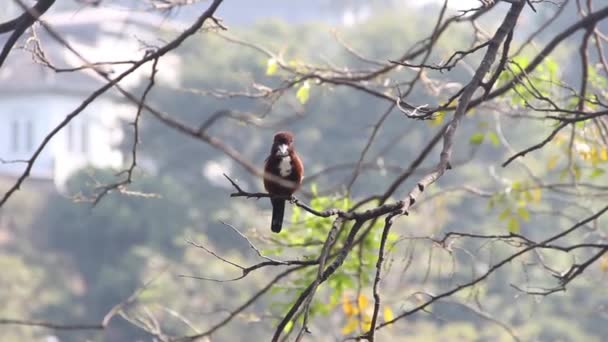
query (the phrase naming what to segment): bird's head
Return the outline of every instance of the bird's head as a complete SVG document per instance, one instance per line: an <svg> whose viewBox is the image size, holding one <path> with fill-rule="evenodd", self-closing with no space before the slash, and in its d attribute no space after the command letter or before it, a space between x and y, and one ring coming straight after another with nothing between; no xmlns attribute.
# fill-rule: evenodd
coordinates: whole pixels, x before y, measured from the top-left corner
<svg viewBox="0 0 608 342"><path fill-rule="evenodd" d="M282 131L275 134L271 151L271 156L284 157L288 156L290 152L293 148L294 137L292 133L286 131Z"/></svg>

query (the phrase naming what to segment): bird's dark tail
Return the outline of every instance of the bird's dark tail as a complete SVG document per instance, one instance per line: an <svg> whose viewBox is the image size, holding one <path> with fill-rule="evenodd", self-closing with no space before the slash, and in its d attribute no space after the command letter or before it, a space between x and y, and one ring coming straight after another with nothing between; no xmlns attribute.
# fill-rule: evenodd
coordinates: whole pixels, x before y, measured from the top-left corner
<svg viewBox="0 0 608 342"><path fill-rule="evenodd" d="M271 231L278 234L281 230L284 216L285 206L285 200L281 199L276 199L272 198L271 201L273 209L272 214Z"/></svg>

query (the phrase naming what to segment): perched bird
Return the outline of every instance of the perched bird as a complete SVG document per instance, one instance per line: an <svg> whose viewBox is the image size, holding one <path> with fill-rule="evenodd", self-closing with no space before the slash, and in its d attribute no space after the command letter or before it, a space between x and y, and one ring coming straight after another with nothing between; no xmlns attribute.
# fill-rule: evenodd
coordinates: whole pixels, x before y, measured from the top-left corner
<svg viewBox="0 0 608 342"><path fill-rule="evenodd" d="M275 196L289 197L300 187L303 177L303 163L294 148L294 135L290 132L281 131L275 134L269 157L265 160L264 175L264 186L268 193ZM272 232L278 233L281 231L285 208L285 198L271 198L271 201L273 209L271 227Z"/></svg>

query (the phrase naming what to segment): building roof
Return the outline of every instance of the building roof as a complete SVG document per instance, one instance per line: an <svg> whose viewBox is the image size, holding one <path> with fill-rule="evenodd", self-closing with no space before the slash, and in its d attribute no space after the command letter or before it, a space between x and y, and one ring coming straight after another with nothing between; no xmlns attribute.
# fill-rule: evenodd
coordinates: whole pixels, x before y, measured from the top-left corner
<svg viewBox="0 0 608 342"><path fill-rule="evenodd" d="M81 54L91 62L140 59L143 54L142 42L153 44L161 32L174 31L180 27L164 17L150 13L135 12L117 8L86 8L79 11L60 12L43 16L44 20L48 23ZM58 73L35 61L30 51L26 51L23 47L33 48L32 35L27 33L20 39L0 70L0 96L38 92L83 95L89 94L104 83L103 79L91 71L65 72ZM71 68L81 66L83 62L39 26L34 27L40 46L51 63L60 68ZM129 65L107 66L108 71L118 73ZM0 44L4 43L8 36L4 35L0 37ZM132 84L136 84L138 80L133 80Z"/></svg>

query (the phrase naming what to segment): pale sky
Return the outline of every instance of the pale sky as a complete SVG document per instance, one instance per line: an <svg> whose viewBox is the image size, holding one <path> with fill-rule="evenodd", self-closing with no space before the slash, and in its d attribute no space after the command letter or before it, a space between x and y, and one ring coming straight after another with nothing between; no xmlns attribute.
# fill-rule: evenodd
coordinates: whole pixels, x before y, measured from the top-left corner
<svg viewBox="0 0 608 342"><path fill-rule="evenodd" d="M479 0L449 0L448 4L449 8L456 10L461 10L474 8L480 6L481 4ZM443 3L443 0L407 0L407 4L418 7L423 6L430 3L439 3L439 4Z"/></svg>

